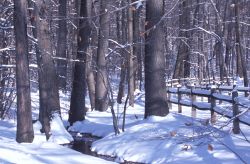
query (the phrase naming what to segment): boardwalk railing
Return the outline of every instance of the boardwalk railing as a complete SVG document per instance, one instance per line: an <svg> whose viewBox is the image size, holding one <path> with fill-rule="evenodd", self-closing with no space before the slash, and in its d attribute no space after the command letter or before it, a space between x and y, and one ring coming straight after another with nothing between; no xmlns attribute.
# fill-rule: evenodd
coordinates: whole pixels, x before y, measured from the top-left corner
<svg viewBox="0 0 250 164"><path fill-rule="evenodd" d="M239 124L240 122L250 126L250 102L249 98L244 96L249 90L249 87L224 86L199 86L191 85L187 86L175 85L175 87L168 85L167 93L168 102L171 109L172 103L178 104L178 112L181 113L182 111L182 106L187 106L192 108L191 112L193 117L196 117L196 110L207 110L211 111L211 123L215 123L216 119L216 113L227 117L233 121L233 133L239 133L240 131ZM198 101L197 97L200 97L202 100ZM204 98L208 98L205 103Z"/></svg>

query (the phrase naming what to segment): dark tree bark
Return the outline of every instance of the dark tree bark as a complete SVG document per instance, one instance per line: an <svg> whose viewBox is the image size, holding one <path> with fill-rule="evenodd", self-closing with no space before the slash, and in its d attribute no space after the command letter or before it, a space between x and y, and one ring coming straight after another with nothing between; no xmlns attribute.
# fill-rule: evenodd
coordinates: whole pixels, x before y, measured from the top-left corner
<svg viewBox="0 0 250 164"><path fill-rule="evenodd" d="M67 1L65 0L59 0L59 5L58 9L59 15L58 31L57 33L58 39L57 43L56 56L60 58L56 60L58 77L59 77L59 88L64 89L66 89L66 85L67 67L67 63L66 59L67 55L67 47L66 43L67 35L67 24L66 20L67 12Z"/></svg>
<svg viewBox="0 0 250 164"><path fill-rule="evenodd" d="M96 92L96 97L95 101L96 101L95 105L95 109L99 111L103 111L107 110L108 106L108 82L107 75L106 60L105 55L108 54L109 42L108 44L110 25L110 20L109 5L109 1L107 0L101 0L100 7L100 14L101 12L100 21L99 38L97 54L97 65L96 84L95 90Z"/></svg>
<svg viewBox="0 0 250 164"><path fill-rule="evenodd" d="M230 64L231 60L232 61L231 53L232 55L233 47L232 49L233 45L233 31L234 23L232 21L233 15L233 11L231 10L234 10L230 7L231 3L228 3L227 7L225 12L226 18L225 20L230 23L225 25L226 40L225 41L226 46L225 49L225 59L226 71L229 76L230 72L230 68L231 70L232 68ZM233 76L232 74L231 76Z"/></svg>
<svg viewBox="0 0 250 164"><path fill-rule="evenodd" d="M125 57L127 52L126 53L125 49L122 49L119 51L122 57L121 60L121 65L120 78L118 94L117 99L117 103L121 104L122 103L122 99L125 93L125 83L127 70L126 72L126 64L127 66L126 61L127 61ZM127 12L126 10L122 10L122 11L117 12L117 34L118 42L123 44L124 45L126 41L127 37L126 33L127 25L125 17ZM125 1L120 1L118 8L125 5Z"/></svg>
<svg viewBox="0 0 250 164"><path fill-rule="evenodd" d="M198 79L201 80L204 78L205 59L204 50L204 33L202 32L198 32L197 37L197 48L199 53L197 54L198 56ZM194 13L193 24L194 28L196 26L202 27L203 23L204 16L204 4L201 3L201 0L196 0L196 3L194 3L196 6ZM192 37L194 35L196 31L193 31L192 33Z"/></svg>
<svg viewBox="0 0 250 164"><path fill-rule="evenodd" d="M233 0L234 5L235 25L235 30L236 44L237 62L237 75L242 76L243 76L244 80L244 86L248 86L248 80L246 67L246 63L242 48L241 38L240 33L240 27L239 8L239 4L240 4L238 0Z"/></svg>
<svg viewBox="0 0 250 164"><path fill-rule="evenodd" d="M71 95L71 99L69 115L69 120L70 124L72 124L77 121L80 121L85 119L85 113L86 115L85 107L86 85L86 59L87 51L89 44L89 40L91 32L91 27L90 20L86 18L82 19L81 18L79 22L78 43L77 58L75 59L80 60L75 63L74 75L73 86ZM91 16L91 1L89 0L81 0L80 9L80 17L87 17Z"/></svg>
<svg viewBox="0 0 250 164"><path fill-rule="evenodd" d="M122 99L124 95L124 90L126 75L126 65L124 60L122 58L121 65L121 71L120 76L119 89L117 99L117 103L121 104L122 103Z"/></svg>
<svg viewBox="0 0 250 164"><path fill-rule="evenodd" d="M146 22L148 22L146 28L147 33L146 37L145 58L145 118L152 115L160 116L164 116L168 114L169 110L166 99L165 71L165 67L164 44L164 32L163 25L160 19L163 15L163 0L148 0L146 4Z"/></svg>
<svg viewBox="0 0 250 164"><path fill-rule="evenodd" d="M221 5L221 1L219 0L216 1L216 7L215 5L216 11L216 27L215 32L219 37L216 42L214 46L214 56L216 56L216 62L217 66L219 69L220 80L223 81L224 79L224 61L224 52L223 41L224 43L223 34L223 26L222 21L220 17L220 13L221 9L220 10Z"/></svg>
<svg viewBox="0 0 250 164"><path fill-rule="evenodd" d="M143 79L142 78L142 47L144 47L142 43L142 37L141 35L142 31L141 27L142 22L142 18L140 16L143 7L141 6L140 6L136 8L135 9L133 12L133 39L134 43L133 47L134 61L134 77L136 82L140 82L138 83L140 84L136 83L135 88L139 88L140 91L141 89L141 84ZM134 3L137 0L133 0ZM144 24L143 25L144 27Z"/></svg>
<svg viewBox="0 0 250 164"><path fill-rule="evenodd" d="M189 42L190 36L190 31L189 33L191 19L190 18L190 13L189 9L190 7L189 5L190 1L188 0L184 0L179 4L180 12L181 12L179 18L179 25L180 29L179 34L180 42L179 44L177 57L175 67L173 78L180 78L189 77L190 73L190 60L189 62L190 54L190 46Z"/></svg>
<svg viewBox="0 0 250 164"><path fill-rule="evenodd" d="M16 76L17 98L17 126L16 141L20 143L23 142L32 142L34 137L33 124L32 126L31 103L30 91L29 72L28 49L27 23L26 19L27 17L27 5L25 0L15 0L14 3L14 28L16 40Z"/></svg>

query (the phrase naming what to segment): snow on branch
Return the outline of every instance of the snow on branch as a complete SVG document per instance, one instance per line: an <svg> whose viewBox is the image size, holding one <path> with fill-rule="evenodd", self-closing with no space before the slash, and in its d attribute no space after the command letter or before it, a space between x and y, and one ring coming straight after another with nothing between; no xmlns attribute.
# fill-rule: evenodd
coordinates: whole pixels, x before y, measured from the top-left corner
<svg viewBox="0 0 250 164"><path fill-rule="evenodd" d="M10 26L4 27L6 26L0 26L0 30L1 29L5 30L14 29L14 26Z"/></svg>
<svg viewBox="0 0 250 164"><path fill-rule="evenodd" d="M13 47L5 47L7 48L0 49L0 52L8 51L15 50L15 48Z"/></svg>
<svg viewBox="0 0 250 164"><path fill-rule="evenodd" d="M144 32L142 33L145 34L152 30L153 29L157 28L155 27L157 26L172 12L176 7L179 3L180 0L177 0L177 1L169 11L163 15L159 21L153 26Z"/></svg>
<svg viewBox="0 0 250 164"><path fill-rule="evenodd" d="M209 31L201 27L196 25L195 27L201 30L210 35L214 37L219 41L221 41L222 40L220 36L219 36L215 33L211 31Z"/></svg>

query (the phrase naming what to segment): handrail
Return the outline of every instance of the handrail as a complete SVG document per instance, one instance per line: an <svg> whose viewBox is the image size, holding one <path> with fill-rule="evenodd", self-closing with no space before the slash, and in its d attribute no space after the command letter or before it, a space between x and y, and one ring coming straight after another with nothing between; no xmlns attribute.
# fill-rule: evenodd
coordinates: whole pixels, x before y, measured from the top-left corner
<svg viewBox="0 0 250 164"><path fill-rule="evenodd" d="M250 112L249 109L250 109L250 105L246 105L246 104L250 104L250 100L247 98L242 99L238 96L238 92L248 92L250 88L246 87L224 86L214 87L216 86L209 86L203 87L201 90L201 87L196 88L196 86L188 86L182 87L179 85L176 87L172 87L168 86L167 90L168 96L168 102L171 107L171 103L178 104L178 112L181 113L182 111L181 106L187 106L192 107L192 115L194 114L193 113L196 109L201 110L209 110L211 111L211 120L215 119L213 118L212 118L214 114L213 113L215 112L222 115L234 120L234 128L237 128L239 123L240 122L250 126L250 120L245 118L240 115L239 115L242 111L239 110L239 107L247 108L248 111L244 111L246 112ZM220 106L216 105L216 101L220 101L220 102L224 101L232 104L232 110L226 109L222 109ZM208 98L208 102L198 102L196 98L196 96L202 97L206 97ZM191 96L189 97L191 98L183 98L183 94ZM223 95L222 92L229 92L230 95ZM172 93L178 95L175 97L171 97ZM238 132L237 129L236 132Z"/></svg>

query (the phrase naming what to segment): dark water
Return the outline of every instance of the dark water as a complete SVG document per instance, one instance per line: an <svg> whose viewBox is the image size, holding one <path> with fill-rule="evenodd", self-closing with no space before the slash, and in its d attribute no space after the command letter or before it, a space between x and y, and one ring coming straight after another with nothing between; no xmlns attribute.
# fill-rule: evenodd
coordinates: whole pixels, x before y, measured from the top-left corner
<svg viewBox="0 0 250 164"><path fill-rule="evenodd" d="M69 144L63 145L72 149L87 155L90 155L99 158L101 158L108 161L115 161L115 157L106 156L102 155L99 155L95 152L91 151L91 145L93 142L98 140L102 138L94 136L93 136L90 134L85 134L77 135L77 133L71 132L69 133L73 136L74 140L75 141ZM126 161L121 164L141 164L139 163Z"/></svg>
<svg viewBox="0 0 250 164"><path fill-rule="evenodd" d="M110 161L115 161L115 157L111 157L107 156L99 155L95 152L91 151L91 145L93 142L98 140L102 138L94 136L93 136L90 134L84 134L86 133L79 135L75 135L78 133L71 132L69 133L73 136L74 140L75 141L69 144L63 145L72 149L87 155L89 155L100 158Z"/></svg>

